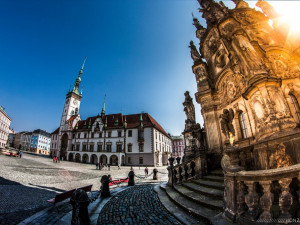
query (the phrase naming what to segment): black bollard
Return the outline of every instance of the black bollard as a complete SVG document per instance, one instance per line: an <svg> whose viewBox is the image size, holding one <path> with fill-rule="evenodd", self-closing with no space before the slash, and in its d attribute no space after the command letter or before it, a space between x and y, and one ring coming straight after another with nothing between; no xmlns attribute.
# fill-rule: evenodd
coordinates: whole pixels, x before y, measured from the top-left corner
<svg viewBox="0 0 300 225"><path fill-rule="evenodd" d="M134 180L134 172L132 171L131 170L128 174L129 181L128 182L128 186L134 186L135 185Z"/></svg>
<svg viewBox="0 0 300 225"><path fill-rule="evenodd" d="M72 195L70 199L70 202L73 208L72 211L72 216L71 225L79 225L77 224L84 225L90 225L90 220L88 212L88 206L90 202L87 194L84 190L80 189L77 189Z"/></svg>
<svg viewBox="0 0 300 225"><path fill-rule="evenodd" d="M175 158L173 157L171 157L167 160L170 162L170 166L173 167Z"/></svg>
<svg viewBox="0 0 300 225"><path fill-rule="evenodd" d="M157 177L158 170L155 168L154 167L153 174L153 180L158 180L158 175Z"/></svg>
<svg viewBox="0 0 300 225"><path fill-rule="evenodd" d="M110 197L109 183L110 181L109 177L107 175L103 175L101 179L101 197L106 198L106 197Z"/></svg>
<svg viewBox="0 0 300 225"><path fill-rule="evenodd" d="M180 159L179 155L176 159L178 165L179 164L180 164L181 157Z"/></svg>

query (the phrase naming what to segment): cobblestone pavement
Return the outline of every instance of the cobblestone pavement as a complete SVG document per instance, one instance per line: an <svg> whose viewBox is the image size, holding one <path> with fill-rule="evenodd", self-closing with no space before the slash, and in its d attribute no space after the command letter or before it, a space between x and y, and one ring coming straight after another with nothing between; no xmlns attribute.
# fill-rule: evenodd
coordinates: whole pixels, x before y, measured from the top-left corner
<svg viewBox="0 0 300 225"><path fill-rule="evenodd" d="M162 224L171 225L182 224L177 220L167 211L159 200L157 195L154 191L152 185L138 185L121 192L113 197L103 208L100 213L97 224L99 225L112 224L126 224L130 225L135 224Z"/></svg>
<svg viewBox="0 0 300 225"><path fill-rule="evenodd" d="M0 155L0 225L5 224L16 224L28 217L34 214L39 210L52 206L46 201L52 198L58 193L68 190L88 185L93 184L93 191L99 190L100 186L100 179L102 175L111 174L113 179L126 178L131 167L124 167L120 170L116 167L111 167L111 171L103 170L96 170L95 166L90 164L85 164L63 161L59 163L53 163L52 159L48 158L31 155L24 153L22 159ZM158 170L165 174L159 174L159 181L163 181L167 180L166 167L159 167ZM135 173L139 176L144 176L143 167L134 167ZM143 182L152 182L151 177L144 179L136 179L136 183ZM150 173L154 168L149 168Z"/></svg>

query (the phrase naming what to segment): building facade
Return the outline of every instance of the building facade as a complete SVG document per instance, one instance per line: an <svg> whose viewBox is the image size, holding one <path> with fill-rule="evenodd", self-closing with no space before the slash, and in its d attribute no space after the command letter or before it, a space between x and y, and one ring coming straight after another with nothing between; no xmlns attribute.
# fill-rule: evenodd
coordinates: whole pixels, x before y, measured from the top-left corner
<svg viewBox="0 0 300 225"><path fill-rule="evenodd" d="M158 166L167 165L169 156L172 150L170 137L160 125L147 113L124 115L120 113L107 115L105 113L105 101L100 115L90 117L85 120L81 120L79 111L82 95L79 90L84 64L83 64L72 90L68 92L64 106L60 126L51 135L52 144L51 145L51 155L60 157L72 161L95 164L100 163L114 165L137 165Z"/></svg>
<svg viewBox="0 0 300 225"><path fill-rule="evenodd" d="M14 144L16 132L12 129L10 129L8 139L9 143L9 147L14 147Z"/></svg>
<svg viewBox="0 0 300 225"><path fill-rule="evenodd" d="M39 129L35 130L34 130L30 136L31 136L30 143L30 151L39 154L50 155L50 149L51 139L51 135L47 132L43 130ZM23 135L24 138L29 138L29 134L27 135Z"/></svg>
<svg viewBox="0 0 300 225"><path fill-rule="evenodd" d="M11 119L7 114L2 106L0 106L0 148L5 148L8 142L8 138L10 129Z"/></svg>
<svg viewBox="0 0 300 225"><path fill-rule="evenodd" d="M184 138L181 134L181 136L171 136L172 142L172 156L176 158L178 157L182 158L184 155L185 144L184 142Z"/></svg>

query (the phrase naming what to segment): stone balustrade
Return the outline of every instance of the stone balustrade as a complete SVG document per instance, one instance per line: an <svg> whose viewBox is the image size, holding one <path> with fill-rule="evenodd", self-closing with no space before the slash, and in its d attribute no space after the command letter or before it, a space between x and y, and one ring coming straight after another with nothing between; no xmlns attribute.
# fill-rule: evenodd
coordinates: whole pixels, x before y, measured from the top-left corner
<svg viewBox="0 0 300 225"><path fill-rule="evenodd" d="M275 169L252 171L242 171L225 174L225 190L224 194L225 202L225 216L232 221L236 220L241 224L268 224L291 223L300 224L300 164Z"/></svg>
<svg viewBox="0 0 300 225"><path fill-rule="evenodd" d="M168 185L178 184L194 178L198 178L205 174L206 172L206 166L204 162L204 158L199 155L192 160L187 161L180 164L175 165L177 166L172 166L172 165L168 167L168 174L169 178L168 181Z"/></svg>

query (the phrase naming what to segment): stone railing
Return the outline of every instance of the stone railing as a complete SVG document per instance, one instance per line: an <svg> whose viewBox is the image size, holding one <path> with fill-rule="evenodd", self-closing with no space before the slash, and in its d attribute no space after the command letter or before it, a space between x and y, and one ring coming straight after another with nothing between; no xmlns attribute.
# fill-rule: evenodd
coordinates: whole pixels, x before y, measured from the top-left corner
<svg viewBox="0 0 300 225"><path fill-rule="evenodd" d="M237 221L241 224L272 224L289 223L300 224L300 164L275 169L252 171L242 171L225 174L225 190L224 194L225 206L225 216L232 221Z"/></svg>
<svg viewBox="0 0 300 225"><path fill-rule="evenodd" d="M168 185L172 185L181 183L188 180L195 178L199 178L203 176L207 171L205 160L203 156L198 155L193 159L180 164L178 164L175 166L172 165L168 167Z"/></svg>

